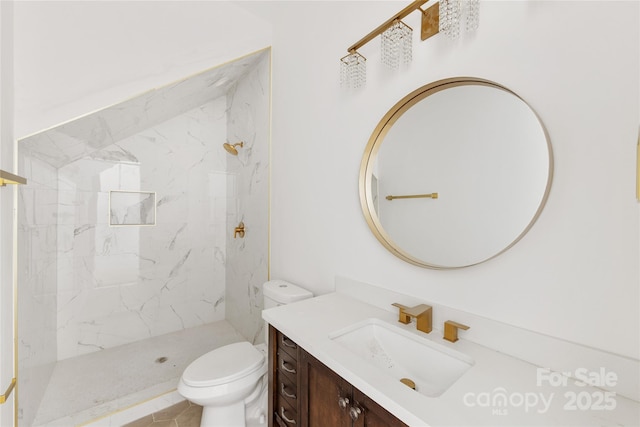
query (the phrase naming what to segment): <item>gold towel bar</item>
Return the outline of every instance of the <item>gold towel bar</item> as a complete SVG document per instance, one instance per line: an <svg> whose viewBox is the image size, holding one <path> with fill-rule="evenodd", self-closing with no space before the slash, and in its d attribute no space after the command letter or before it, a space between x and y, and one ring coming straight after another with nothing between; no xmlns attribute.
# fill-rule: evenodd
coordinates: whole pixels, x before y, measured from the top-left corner
<svg viewBox="0 0 640 427"><path fill-rule="evenodd" d="M12 378L12 380L9 386L3 395L0 395L0 404L2 404L6 402L13 390L16 384L16 378Z"/></svg>
<svg viewBox="0 0 640 427"><path fill-rule="evenodd" d="M401 199L422 198L426 198L437 199L438 197L438 193L431 193L427 194L410 195L398 196L394 196L392 195L386 196L387 201L388 200Z"/></svg>

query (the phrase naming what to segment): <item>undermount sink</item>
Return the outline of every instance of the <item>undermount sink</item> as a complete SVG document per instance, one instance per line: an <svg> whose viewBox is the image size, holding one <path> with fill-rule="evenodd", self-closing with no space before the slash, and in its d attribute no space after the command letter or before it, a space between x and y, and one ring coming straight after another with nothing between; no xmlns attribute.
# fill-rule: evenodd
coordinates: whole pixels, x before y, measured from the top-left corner
<svg viewBox="0 0 640 427"><path fill-rule="evenodd" d="M416 334L378 319L368 319L330 334L329 338L397 380L408 379L414 382L416 391L430 397L437 397L445 391L473 365L474 361L466 355L431 341Z"/></svg>

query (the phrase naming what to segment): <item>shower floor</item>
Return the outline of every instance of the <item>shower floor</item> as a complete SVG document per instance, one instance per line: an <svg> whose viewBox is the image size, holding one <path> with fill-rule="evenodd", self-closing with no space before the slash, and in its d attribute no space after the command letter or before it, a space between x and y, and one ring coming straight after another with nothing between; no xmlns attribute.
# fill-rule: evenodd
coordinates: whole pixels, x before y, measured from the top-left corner
<svg viewBox="0 0 640 427"><path fill-rule="evenodd" d="M201 355L218 347L244 339L226 320L139 341L116 347L60 361L56 364L51 379L41 403L33 426L67 426L83 424L175 389L180 376L189 363Z"/></svg>

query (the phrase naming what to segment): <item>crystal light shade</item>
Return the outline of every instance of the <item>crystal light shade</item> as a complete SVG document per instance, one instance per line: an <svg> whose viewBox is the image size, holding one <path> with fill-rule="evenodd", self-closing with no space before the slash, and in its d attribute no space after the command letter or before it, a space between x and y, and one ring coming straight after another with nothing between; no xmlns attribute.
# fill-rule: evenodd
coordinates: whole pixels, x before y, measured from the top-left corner
<svg viewBox="0 0 640 427"><path fill-rule="evenodd" d="M459 37L461 24L463 15L465 15L465 31L473 31L477 29L479 25L479 0L440 0L439 5L439 31L451 39L455 39Z"/></svg>
<svg viewBox="0 0 640 427"><path fill-rule="evenodd" d="M459 0L440 0L439 32L452 39L456 39L460 33L460 4Z"/></svg>
<svg viewBox="0 0 640 427"><path fill-rule="evenodd" d="M466 28L467 31L474 31L478 29L479 23L479 0L467 0L467 5Z"/></svg>
<svg viewBox="0 0 640 427"><path fill-rule="evenodd" d="M354 51L342 58L341 57L340 79L342 87L349 88L358 88L362 86L366 83L366 58L356 51Z"/></svg>
<svg viewBox="0 0 640 427"><path fill-rule="evenodd" d="M410 64L412 59L412 29L401 21L397 21L390 27L381 34L381 62L392 69L398 69L401 62L405 65Z"/></svg>

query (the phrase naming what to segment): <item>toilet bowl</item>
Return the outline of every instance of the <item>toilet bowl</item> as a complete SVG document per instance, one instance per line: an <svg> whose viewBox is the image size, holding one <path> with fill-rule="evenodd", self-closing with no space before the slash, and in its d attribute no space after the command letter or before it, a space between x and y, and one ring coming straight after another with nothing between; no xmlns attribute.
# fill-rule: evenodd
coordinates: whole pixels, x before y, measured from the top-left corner
<svg viewBox="0 0 640 427"><path fill-rule="evenodd" d="M266 345L254 346L246 340L220 347L201 356L190 364L185 370L178 384L178 391L184 398L203 407L201 427L245 427L247 422L247 413L259 413L260 424L266 419L267 367ZM264 283L264 307L268 308L312 297L312 293L284 281L274 280ZM256 409L256 405L261 407Z"/></svg>
<svg viewBox="0 0 640 427"><path fill-rule="evenodd" d="M265 355L248 342L244 341L224 346L203 355L190 364L183 373L178 386L178 392L188 400L203 407L201 426L211 427L218 426L245 426L245 406L253 400L257 398L267 371L267 363Z"/></svg>

